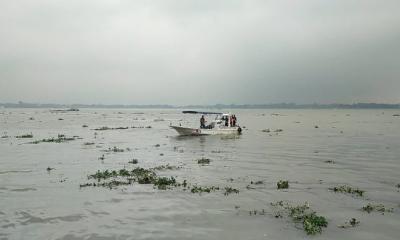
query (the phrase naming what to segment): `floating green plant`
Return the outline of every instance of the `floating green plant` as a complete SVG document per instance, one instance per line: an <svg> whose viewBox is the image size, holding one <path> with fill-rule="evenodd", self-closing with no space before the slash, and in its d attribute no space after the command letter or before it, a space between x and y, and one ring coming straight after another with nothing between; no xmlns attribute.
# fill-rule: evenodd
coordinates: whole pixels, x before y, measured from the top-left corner
<svg viewBox="0 0 400 240"><path fill-rule="evenodd" d="M33 134L31 133L29 134L25 134L17 136L15 137L18 138L33 138Z"/></svg>
<svg viewBox="0 0 400 240"><path fill-rule="evenodd" d="M366 212L369 213L373 212L374 211L383 213L388 212L393 212L393 208L387 208L382 204L374 204L368 203L367 205L363 206L361 210Z"/></svg>
<svg viewBox="0 0 400 240"><path fill-rule="evenodd" d="M89 126L85 124L81 126L84 128L87 128Z"/></svg>
<svg viewBox="0 0 400 240"><path fill-rule="evenodd" d="M277 189L288 189L289 187L289 182L286 180L281 180L277 182Z"/></svg>
<svg viewBox="0 0 400 240"><path fill-rule="evenodd" d="M125 150L121 148L119 148L115 146L113 148L109 148L103 151L108 152L124 152Z"/></svg>
<svg viewBox="0 0 400 240"><path fill-rule="evenodd" d="M205 165L206 164L210 164L210 162L211 160L207 158L202 158L197 160L198 164Z"/></svg>
<svg viewBox="0 0 400 240"><path fill-rule="evenodd" d="M166 190L168 186L175 186L177 183L175 178L173 177L167 178L169 177L158 177L160 178L156 178L153 184L154 184L155 187L156 185L158 189L162 190Z"/></svg>
<svg viewBox="0 0 400 240"><path fill-rule="evenodd" d="M272 206L278 207L285 212L279 212L275 214L275 217L278 218L282 217L282 214L285 214L292 218L295 223L301 223L304 231L309 235L314 235L317 233L321 233L323 227L327 227L328 223L325 217L317 215L315 211L312 210L307 202L302 205L293 206L288 203L283 201L280 201L275 203L271 203Z"/></svg>
<svg viewBox="0 0 400 240"><path fill-rule="evenodd" d="M137 164L138 163L138 159L133 158L133 159L128 162L128 163L133 164Z"/></svg>
<svg viewBox="0 0 400 240"><path fill-rule="evenodd" d="M230 194L234 193L238 194L239 192L239 190L231 187L225 187L225 190L224 195L226 196Z"/></svg>
<svg viewBox="0 0 400 240"><path fill-rule="evenodd" d="M219 187L212 186L208 187L194 186L191 188L191 192L194 193L204 193L202 192L210 193L211 191L215 191L219 190Z"/></svg>
<svg viewBox="0 0 400 240"><path fill-rule="evenodd" d="M32 141L34 142L29 142L30 144L47 143L59 143L71 141L76 140L76 137L67 137L63 134L58 134L57 138L49 138L40 140Z"/></svg>
<svg viewBox="0 0 400 240"><path fill-rule="evenodd" d="M336 187L330 188L329 189L335 192L346 193L360 196L361 197L366 192L363 190L361 190L357 188L353 188L347 185L341 185Z"/></svg>
<svg viewBox="0 0 400 240"><path fill-rule="evenodd" d="M352 218L343 225L340 225L337 227L342 228L346 228L357 227L355 226L359 225L360 221L359 222L356 218Z"/></svg>
<svg viewBox="0 0 400 240"><path fill-rule="evenodd" d="M324 161L324 163L334 164L335 162L332 160L328 160Z"/></svg>
<svg viewBox="0 0 400 240"><path fill-rule="evenodd" d="M176 170L180 168L182 167L180 167L171 165L167 164L165 165L161 165L150 169L153 170L159 170L157 171L164 170Z"/></svg>
<svg viewBox="0 0 400 240"><path fill-rule="evenodd" d="M251 181L251 184L257 185L264 184L264 182L260 180L256 181Z"/></svg>
<svg viewBox="0 0 400 240"><path fill-rule="evenodd" d="M124 130L130 128L128 127L119 127L111 128L113 127L102 126L104 127L97 128L93 129L97 131L114 130Z"/></svg>
<svg viewBox="0 0 400 240"><path fill-rule="evenodd" d="M86 142L82 144L86 146L93 145L96 143L92 142Z"/></svg>

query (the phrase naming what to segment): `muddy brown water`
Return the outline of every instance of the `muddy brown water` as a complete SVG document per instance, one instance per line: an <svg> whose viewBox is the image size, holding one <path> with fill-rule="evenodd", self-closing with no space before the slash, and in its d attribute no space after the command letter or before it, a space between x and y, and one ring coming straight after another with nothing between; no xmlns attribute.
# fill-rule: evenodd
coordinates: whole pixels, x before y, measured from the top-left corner
<svg viewBox="0 0 400 240"><path fill-rule="evenodd" d="M82 109L78 112L51 112L47 109L0 109L0 239L227 239L399 239L400 215L400 190L397 186L400 182L400 118L395 116L400 110L235 110L240 125L245 126L242 136L231 136L177 137L176 132L168 127L171 123L196 126L200 116L180 114L180 110L116 109ZM239 194L224 195L223 191L195 194L176 188L168 190L158 190L149 185L132 184L111 189L100 187L79 188L79 184L90 182L86 176L99 170L141 167L150 168L166 164L181 167L177 169L157 171L160 176L174 176L179 181L186 180L190 183L205 186L233 187L240 190ZM284 200L296 204L307 202L318 214L326 217L330 225L319 234L310 237L287 217L274 218L275 209L269 203ZM366 191L364 197L356 197L346 194L334 193L328 189L341 184L346 184ZM33 141L56 136L63 133L67 137L79 136L76 140L60 143L25 144ZM360 208L369 203L382 204L394 210L389 213L363 213ZM360 221L359 226L347 229L337 228L353 217ZM276 184L280 179L289 181L289 190L276 190ZM92 130L103 126L130 128L100 131ZM203 157L212 159L209 165L199 165L196 160ZM123 152L104 152L114 146L126 150ZM250 215L248 211L265 210L264 215ZM32 133L34 138L15 138L26 133ZM135 165L127 163L135 157L139 163ZM262 185L250 185L251 181L263 181ZM261 132L269 127L270 132ZM284 131L275 133L276 128ZM99 159L104 153L104 161Z"/></svg>

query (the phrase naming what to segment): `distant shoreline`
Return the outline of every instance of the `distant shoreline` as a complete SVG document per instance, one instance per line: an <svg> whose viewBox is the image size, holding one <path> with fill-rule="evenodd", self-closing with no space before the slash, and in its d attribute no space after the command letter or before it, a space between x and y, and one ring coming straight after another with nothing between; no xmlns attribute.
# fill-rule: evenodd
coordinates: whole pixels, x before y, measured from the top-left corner
<svg viewBox="0 0 400 240"><path fill-rule="evenodd" d="M130 105L114 104L110 105L104 104L46 104L30 103L20 102L18 103L0 103L0 108L47 108L64 109L95 108L126 109L400 109L400 104L365 103L345 104L300 104L288 103L266 104L225 104L203 105L186 105L182 106L168 105L157 104L151 105Z"/></svg>

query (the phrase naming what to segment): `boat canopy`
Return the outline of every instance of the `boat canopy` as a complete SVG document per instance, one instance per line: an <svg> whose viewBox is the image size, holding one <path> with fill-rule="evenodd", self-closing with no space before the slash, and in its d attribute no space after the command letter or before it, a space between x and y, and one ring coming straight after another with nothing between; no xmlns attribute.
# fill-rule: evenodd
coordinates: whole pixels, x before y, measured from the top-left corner
<svg viewBox="0 0 400 240"><path fill-rule="evenodd" d="M192 111L184 111L181 113L188 114L200 114L209 115L213 114L217 115L221 115L224 113L214 112L208 112Z"/></svg>

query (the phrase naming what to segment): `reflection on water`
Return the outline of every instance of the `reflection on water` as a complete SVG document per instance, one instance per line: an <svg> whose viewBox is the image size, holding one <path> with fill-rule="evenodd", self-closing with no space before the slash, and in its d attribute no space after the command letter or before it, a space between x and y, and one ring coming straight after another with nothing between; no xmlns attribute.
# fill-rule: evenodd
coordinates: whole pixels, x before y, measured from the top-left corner
<svg viewBox="0 0 400 240"><path fill-rule="evenodd" d="M307 238L306 234L287 219L275 219L270 203L283 200L299 203L309 202L312 207L329 220L328 228L314 239L399 239L398 228L400 221L399 203L400 139L400 118L392 116L398 112L391 110L240 110L235 113L244 129L242 135L186 137L179 136L169 127L170 123L196 126L199 117L195 115L182 115L178 110L121 110L83 109L78 112L51 112L46 109L1 109L0 119L0 239L283 239ZM141 167L149 168L167 164L181 168L159 171L161 176L173 176L180 181L186 180L200 186L229 186L240 190L239 194L224 195L222 191L196 194L177 188L169 190L158 190L149 185L134 184L111 189L96 187L80 189L79 185L88 181L87 176L99 170ZM333 193L329 188L340 184L348 184L366 191L365 197L354 197L344 194ZM383 204L394 209L394 213L364 213L359 209L368 203ZM57 137L59 133L68 137L79 136L69 142L28 144L32 141ZM357 228L343 230L336 227L355 217L361 222ZM289 190L276 190L276 184L280 179L289 181ZM265 209L266 215L248 215L254 209ZM210 164L200 165L196 160L204 157L211 159ZM105 126L120 129L98 131L92 130ZM32 139L14 138L29 133L34 134ZM129 163L134 157L139 162L135 165ZM104 151L115 147L124 151ZM263 184L250 184L258 181Z"/></svg>

